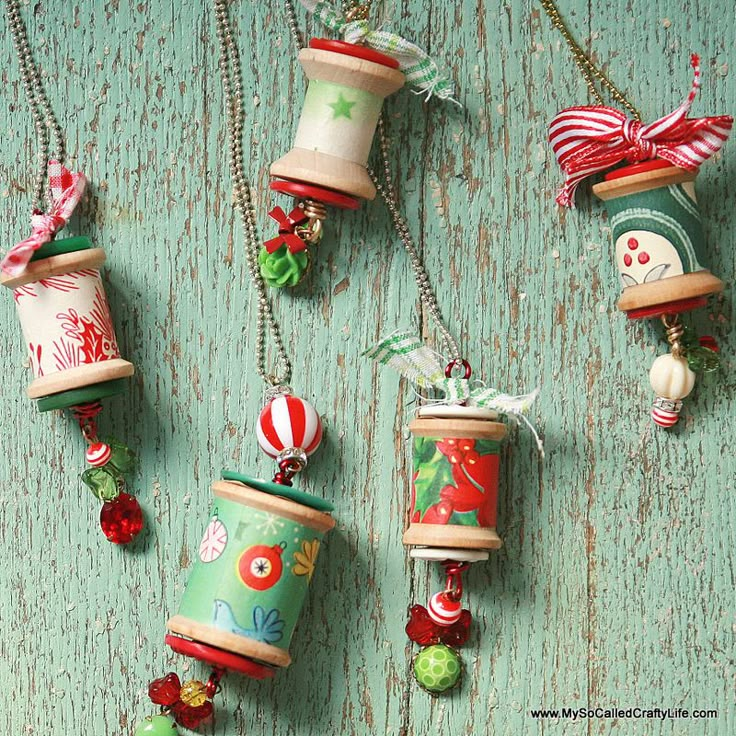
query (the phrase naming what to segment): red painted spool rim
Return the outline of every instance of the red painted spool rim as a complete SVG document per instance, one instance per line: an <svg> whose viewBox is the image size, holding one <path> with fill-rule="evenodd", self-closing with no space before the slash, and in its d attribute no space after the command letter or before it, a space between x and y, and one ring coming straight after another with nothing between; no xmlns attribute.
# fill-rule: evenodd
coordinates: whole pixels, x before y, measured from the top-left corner
<svg viewBox="0 0 736 736"><path fill-rule="evenodd" d="M642 319L654 317L658 317L664 314L672 314L681 313L703 307L707 304L707 296L700 296L651 306L634 309L627 312L628 319Z"/></svg>
<svg viewBox="0 0 736 736"><path fill-rule="evenodd" d="M337 208L354 210L359 208L359 200L336 191L315 186L310 184L289 180L276 180L271 182L270 187L274 191L287 194L299 198L313 199Z"/></svg>
<svg viewBox="0 0 736 736"><path fill-rule="evenodd" d="M314 38L309 41L309 47L315 49L329 51L370 61L390 68L399 69L399 63L396 59L368 47L337 40L333 40L320 38Z"/></svg>
<svg viewBox="0 0 736 736"><path fill-rule="evenodd" d="M167 634L164 641L175 653L194 658L208 665L240 673L252 678L260 680L274 677L276 673L275 669L267 665L260 664L249 658L226 651L172 634Z"/></svg>
<svg viewBox="0 0 736 736"><path fill-rule="evenodd" d="M668 168L675 168L675 166L669 162L661 159L655 159L625 166L614 170L607 173L604 178L607 181L613 180L650 171Z"/></svg>

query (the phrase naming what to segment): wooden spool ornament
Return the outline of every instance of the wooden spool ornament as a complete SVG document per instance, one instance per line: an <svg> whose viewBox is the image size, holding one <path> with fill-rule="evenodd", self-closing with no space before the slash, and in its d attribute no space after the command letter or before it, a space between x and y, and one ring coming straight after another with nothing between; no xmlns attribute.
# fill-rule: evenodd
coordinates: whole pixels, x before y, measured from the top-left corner
<svg viewBox="0 0 736 736"><path fill-rule="evenodd" d="M653 317L686 311L704 305L708 296L723 290L725 284L704 267L703 230L693 185L698 172L687 171L660 159L618 168L608 173L603 181L593 187L593 192L606 203L611 226L617 266L625 287L617 305L632 319Z"/></svg>
<svg viewBox="0 0 736 736"><path fill-rule="evenodd" d="M271 165L270 173L273 178L286 181L271 184L273 189L320 201L338 207L357 207L357 199L374 199L376 190L366 169L367 162L384 99L402 87L405 79L395 59L368 48L340 41L312 39L308 47L300 51L299 60L309 80L308 88L293 147L287 154ZM294 189L293 182L301 186Z"/></svg>
<svg viewBox="0 0 736 736"><path fill-rule="evenodd" d="M210 521L200 544L198 558L190 576L178 613L169 620L167 642L174 650L218 668L234 670L258 679L274 676L276 669L290 665L289 646L306 597L324 534L334 527L335 522L328 512L333 508L328 502L286 486L226 471L212 486L214 501Z"/></svg>
<svg viewBox="0 0 736 736"><path fill-rule="evenodd" d="M496 412L482 408L459 406L424 407L409 425L413 438L413 461L410 508L410 524L403 537L406 546L442 549L441 557L449 550L466 551L483 551L500 548L502 542L496 531L496 522L500 447L507 434L506 425L498 421ZM459 551L452 559L472 561L476 557ZM436 555L422 555L427 559L438 559Z"/></svg>
<svg viewBox="0 0 736 736"><path fill-rule="evenodd" d="M38 400L38 410L61 409L92 402L125 390L125 378L134 374L134 365L121 358L109 306L99 270L105 260L104 249L93 247L88 237L73 237L52 241L39 248L23 272L18 276L1 275L0 284L12 290L34 377L27 390L28 397Z"/></svg>

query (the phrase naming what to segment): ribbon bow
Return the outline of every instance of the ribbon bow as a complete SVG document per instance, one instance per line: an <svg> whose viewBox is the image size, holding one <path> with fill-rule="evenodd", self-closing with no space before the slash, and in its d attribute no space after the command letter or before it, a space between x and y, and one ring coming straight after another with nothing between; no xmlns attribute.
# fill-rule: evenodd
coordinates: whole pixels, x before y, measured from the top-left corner
<svg viewBox="0 0 736 736"><path fill-rule="evenodd" d="M408 332L399 332L384 339L363 354L383 365L388 365L419 388L436 390L445 395L444 399L432 400L437 405L462 405L491 409L507 415L512 415L518 420L526 424L534 436L539 450L543 453L541 440L534 428L524 415L536 398L538 391L523 395L509 395L482 384L473 385L467 377L448 377L438 355L420 341L418 337Z"/></svg>
<svg viewBox="0 0 736 736"><path fill-rule="evenodd" d="M269 216L279 224L278 236L267 241L264 246L269 254L273 253L284 243L292 254L305 250L307 246L304 240L295 233L296 227L309 219L301 207L295 207L288 216L281 207L276 206L269 212Z"/></svg>
<svg viewBox="0 0 736 736"><path fill-rule="evenodd" d="M689 171L695 171L705 160L718 151L727 139L733 124L733 117L728 115L700 118L686 118L700 85L699 57L693 53L691 59L694 75L692 87L684 102L671 113L647 125L626 117L621 111L605 106L580 106L568 108L557 114L549 126L549 140L559 164L566 175L565 181L555 200L562 206L574 207L574 195L577 185L587 177L607 169L622 161L637 162L650 159L659 158Z"/></svg>
<svg viewBox="0 0 736 736"><path fill-rule="evenodd" d="M59 231L64 228L81 198L86 186L86 177L81 172L72 173L57 161L48 161L48 182L52 198L52 206L48 213L36 212L31 216L31 235L11 248L0 264L0 268L10 276L16 276L23 272L35 251L46 243L50 242Z"/></svg>
<svg viewBox="0 0 736 736"><path fill-rule="evenodd" d="M441 75L438 66L425 51L397 34L384 31L371 30L367 20L360 18L348 20L339 9L329 2L322 0L300 0L301 4L330 30L342 35L344 40L349 43L367 45L396 59L408 82L416 88L418 94L426 93L426 100L433 95L441 99L453 100L454 84Z"/></svg>

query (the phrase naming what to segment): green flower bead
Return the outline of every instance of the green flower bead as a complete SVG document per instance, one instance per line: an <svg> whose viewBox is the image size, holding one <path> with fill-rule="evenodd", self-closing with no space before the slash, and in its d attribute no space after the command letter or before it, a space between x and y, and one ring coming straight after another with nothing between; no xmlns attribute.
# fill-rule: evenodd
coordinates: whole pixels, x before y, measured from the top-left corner
<svg viewBox="0 0 736 736"><path fill-rule="evenodd" d="M277 250L269 254L265 247L260 250L258 257L260 272L265 282L272 287L293 287L302 279L309 265L309 256L306 250L298 253L291 253L286 245L282 244Z"/></svg>
<svg viewBox="0 0 736 736"><path fill-rule="evenodd" d="M81 479L90 489L94 496L103 501L113 501L119 496L120 492L117 480L117 476L106 467L106 466L95 468L95 467L85 470L81 475Z"/></svg>
<svg viewBox="0 0 736 736"><path fill-rule="evenodd" d="M107 440L107 444L110 446L112 453L108 465L111 465L121 475L130 473L135 469L136 463L136 455L128 446L121 442L112 438Z"/></svg>
<svg viewBox="0 0 736 736"><path fill-rule="evenodd" d="M179 736L179 733L173 720L167 716L161 715L156 716L150 716L138 725L133 736Z"/></svg>
<svg viewBox="0 0 736 736"><path fill-rule="evenodd" d="M436 694L444 693L457 685L460 679L462 670L459 656L455 650L443 644L437 644L425 648L414 658L413 669L415 677L419 685L431 693Z"/></svg>

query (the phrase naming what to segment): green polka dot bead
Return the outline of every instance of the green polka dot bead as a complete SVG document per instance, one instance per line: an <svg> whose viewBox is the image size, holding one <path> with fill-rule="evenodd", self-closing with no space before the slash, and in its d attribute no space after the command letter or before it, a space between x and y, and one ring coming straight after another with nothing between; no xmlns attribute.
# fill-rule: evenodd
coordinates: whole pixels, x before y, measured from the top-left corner
<svg viewBox="0 0 736 736"><path fill-rule="evenodd" d="M179 733L173 720L167 716L161 715L147 717L143 722L139 724L134 733L134 736L179 736Z"/></svg>
<svg viewBox="0 0 736 736"><path fill-rule="evenodd" d="M419 685L431 693L436 694L444 693L457 685L461 676L461 664L459 656L451 647L442 644L425 647L414 659L414 674Z"/></svg>

